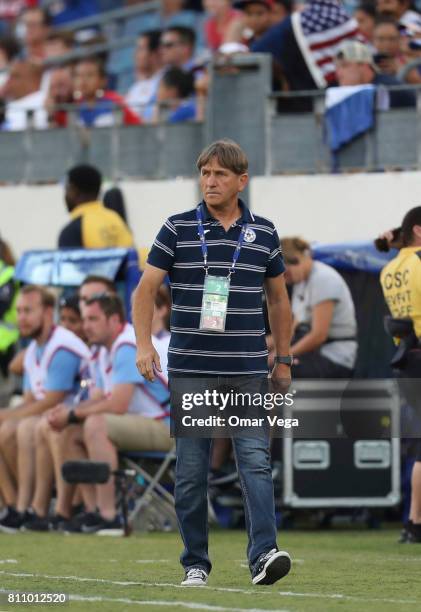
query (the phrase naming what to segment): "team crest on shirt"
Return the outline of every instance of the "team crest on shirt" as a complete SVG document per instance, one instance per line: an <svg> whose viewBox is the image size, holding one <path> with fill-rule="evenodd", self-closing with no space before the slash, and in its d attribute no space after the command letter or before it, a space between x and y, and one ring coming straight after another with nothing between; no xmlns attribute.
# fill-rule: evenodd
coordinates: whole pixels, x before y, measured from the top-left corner
<svg viewBox="0 0 421 612"><path fill-rule="evenodd" d="M256 238L256 234L254 230L249 228L248 228L245 233L244 236L244 240L249 243L250 243L254 242Z"/></svg>

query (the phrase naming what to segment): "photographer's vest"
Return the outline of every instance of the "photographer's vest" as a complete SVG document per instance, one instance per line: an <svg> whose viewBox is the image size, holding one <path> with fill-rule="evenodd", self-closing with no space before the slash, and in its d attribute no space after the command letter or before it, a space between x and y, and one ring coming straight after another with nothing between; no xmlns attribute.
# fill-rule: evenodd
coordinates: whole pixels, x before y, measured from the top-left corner
<svg viewBox="0 0 421 612"><path fill-rule="evenodd" d="M380 280L384 296L389 309L393 317L398 318L407 318L412 319L416 336L421 339L421 250L420 246L402 248L397 256L386 265L381 272Z"/></svg>
<svg viewBox="0 0 421 612"><path fill-rule="evenodd" d="M36 400L40 400L44 398L46 393L45 386L51 361L58 350L64 349L74 354L81 359L79 375L82 376L82 371L91 357L90 351L86 344L78 337L68 330L60 326L55 326L52 331L40 359L37 358L37 344L35 340L30 343L26 351L24 361L24 371L28 378L30 389ZM64 401L69 402L76 396L76 390L68 393ZM77 381L74 381L76 387Z"/></svg>
<svg viewBox="0 0 421 612"><path fill-rule="evenodd" d="M138 414L147 417L157 419L161 419L169 416L169 398L168 383L166 377L157 371L155 381L151 382L144 380L139 373L139 383L135 385L135 390L129 405L128 413L133 414ZM104 394L109 398L114 386L112 378L113 370L113 363L117 352L122 346L127 345L136 348L136 342L134 329L132 325L126 323L121 333L118 335L109 351L104 346L99 350L98 365L98 369L102 381Z"/></svg>
<svg viewBox="0 0 421 612"><path fill-rule="evenodd" d="M0 352L6 352L12 345L16 343L19 337L19 332L17 326L17 315L16 308L17 292L16 290L11 303L0 322ZM15 270L13 266L7 266L4 262L0 261L0 292L2 287L8 283L13 279Z"/></svg>

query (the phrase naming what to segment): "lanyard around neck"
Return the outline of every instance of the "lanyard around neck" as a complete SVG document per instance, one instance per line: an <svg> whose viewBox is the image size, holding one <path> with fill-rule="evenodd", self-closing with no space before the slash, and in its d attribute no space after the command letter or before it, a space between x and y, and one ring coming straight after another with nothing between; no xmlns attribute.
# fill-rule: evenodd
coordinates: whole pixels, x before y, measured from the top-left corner
<svg viewBox="0 0 421 612"><path fill-rule="evenodd" d="M199 205L196 210L197 221L198 225L198 230L201 246L204 263L205 274L208 275L208 251L203 225L203 219L201 205ZM229 279L233 273L244 241L244 237L247 230L247 224L245 223L242 227L238 241L234 252L232 261L227 278Z"/></svg>

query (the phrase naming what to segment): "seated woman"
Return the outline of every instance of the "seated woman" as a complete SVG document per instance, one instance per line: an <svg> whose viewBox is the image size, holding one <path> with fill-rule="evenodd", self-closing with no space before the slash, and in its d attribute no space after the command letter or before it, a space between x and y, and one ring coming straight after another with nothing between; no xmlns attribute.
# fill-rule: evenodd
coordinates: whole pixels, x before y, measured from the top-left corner
<svg viewBox="0 0 421 612"><path fill-rule="evenodd" d="M313 260L309 243L298 237L287 237L281 240L286 267L286 282L292 285L292 295L291 300L294 319L294 334L291 346L291 352L295 359L292 374L294 378L346 378L352 375L357 353L357 326L354 306L350 291L345 281L336 270L326 264Z"/></svg>

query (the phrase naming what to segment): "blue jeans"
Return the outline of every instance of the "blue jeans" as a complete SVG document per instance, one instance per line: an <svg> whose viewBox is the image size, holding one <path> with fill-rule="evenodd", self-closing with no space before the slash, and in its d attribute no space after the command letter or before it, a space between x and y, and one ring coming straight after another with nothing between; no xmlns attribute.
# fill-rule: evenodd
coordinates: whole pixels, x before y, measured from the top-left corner
<svg viewBox="0 0 421 612"><path fill-rule="evenodd" d="M207 491L211 444L211 438L177 438L176 443L176 466L175 507L181 535L185 548L179 560L185 569L193 566L202 568L209 573L212 566L208 554L208 512ZM232 438L233 448L243 496L248 542L247 555L251 572L260 555L276 547L276 529L273 484L271 472L269 442L267 433L260 438Z"/></svg>

